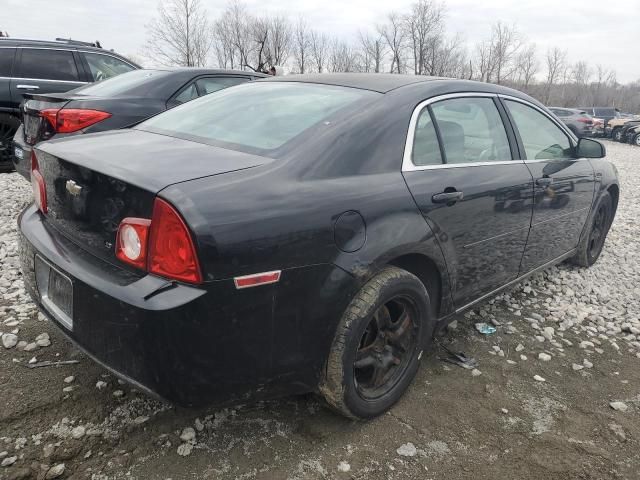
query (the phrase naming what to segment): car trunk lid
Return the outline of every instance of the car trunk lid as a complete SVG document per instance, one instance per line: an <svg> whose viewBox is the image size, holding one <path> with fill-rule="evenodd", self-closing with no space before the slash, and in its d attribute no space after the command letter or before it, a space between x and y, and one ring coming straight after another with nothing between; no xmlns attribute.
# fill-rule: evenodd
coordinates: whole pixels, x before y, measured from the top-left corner
<svg viewBox="0 0 640 480"><path fill-rule="evenodd" d="M24 94L25 100L22 111L23 131L23 139L29 145L34 145L40 141L48 139L55 135L55 131L52 126L41 114L42 111L48 109L61 109L72 99L69 95L61 94L42 95L28 94Z"/></svg>
<svg viewBox="0 0 640 480"><path fill-rule="evenodd" d="M114 245L119 223L127 217L151 218L155 196L165 187L190 180L254 167L267 163L270 159L166 136L134 130L122 130L56 140L39 145L36 149L39 168L46 185L48 211L46 215L47 222L68 238L100 258L117 263Z"/></svg>

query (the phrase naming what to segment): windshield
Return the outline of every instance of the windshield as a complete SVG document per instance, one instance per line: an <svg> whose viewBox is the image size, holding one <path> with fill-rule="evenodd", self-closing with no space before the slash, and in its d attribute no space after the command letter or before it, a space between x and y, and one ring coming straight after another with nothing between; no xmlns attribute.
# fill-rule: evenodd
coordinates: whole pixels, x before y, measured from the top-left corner
<svg viewBox="0 0 640 480"><path fill-rule="evenodd" d="M91 96L104 97L109 97L121 95L129 93L136 88L149 82L152 78L156 78L169 75L169 71L147 70L134 70L87 86L76 89L74 93Z"/></svg>
<svg viewBox="0 0 640 480"><path fill-rule="evenodd" d="M259 82L245 84L220 91L165 112L146 121L135 128L234 149L247 150L253 153L264 153L278 148L320 122L328 124L333 121L338 112L360 101L380 95L374 92L351 88L292 82Z"/></svg>

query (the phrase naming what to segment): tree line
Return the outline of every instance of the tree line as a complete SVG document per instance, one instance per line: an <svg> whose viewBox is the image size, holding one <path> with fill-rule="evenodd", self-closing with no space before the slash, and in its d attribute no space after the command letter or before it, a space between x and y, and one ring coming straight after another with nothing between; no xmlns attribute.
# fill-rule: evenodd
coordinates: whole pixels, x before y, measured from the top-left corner
<svg viewBox="0 0 640 480"><path fill-rule="evenodd" d="M292 18L284 14L256 15L238 0L232 0L217 18L210 18L199 0L160 0L157 15L147 27L147 40L144 53L152 62L170 66L207 66L264 72L273 66L286 67L291 73L334 72L383 72L460 78L507 85L526 92L548 105L563 107L616 106L622 110L640 113L640 80L624 86L617 81L615 72L600 65L593 66L584 61L570 62L567 51L557 46L542 52L520 32L517 26L498 21L491 26L486 37L470 47L461 35L448 33L446 23L446 5L436 0L417 0L404 12L390 11L381 22L360 30L349 40L312 28L304 17Z"/></svg>

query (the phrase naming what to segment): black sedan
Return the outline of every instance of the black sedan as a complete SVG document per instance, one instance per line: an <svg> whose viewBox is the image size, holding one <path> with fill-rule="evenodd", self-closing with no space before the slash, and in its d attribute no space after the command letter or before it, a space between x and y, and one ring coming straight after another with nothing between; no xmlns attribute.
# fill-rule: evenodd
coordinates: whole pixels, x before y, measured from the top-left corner
<svg viewBox="0 0 640 480"><path fill-rule="evenodd" d="M326 74L271 78L234 87L165 112L129 129L47 142L35 148L31 166L35 200L20 216L22 270L28 291L56 325L95 360L141 388L183 405L241 402L278 395L312 391L320 393L332 407L350 418L371 418L391 407L409 386L437 328L444 326L454 315L539 270L567 259L586 268L598 260L618 204L619 189L616 170L604 157L604 147L594 139L578 139L542 105L522 93L503 87L466 81L402 75ZM518 200L518 208L496 208L496 202Z"/></svg>
<svg viewBox="0 0 640 480"><path fill-rule="evenodd" d="M23 124L16 133L13 140L14 146L13 162L16 170L29 180L31 147L37 143L59 137L117 129L132 125L160 112L189 101L225 88L268 76L261 73L197 68L138 70L63 93L37 94L24 94L25 101L21 108Z"/></svg>

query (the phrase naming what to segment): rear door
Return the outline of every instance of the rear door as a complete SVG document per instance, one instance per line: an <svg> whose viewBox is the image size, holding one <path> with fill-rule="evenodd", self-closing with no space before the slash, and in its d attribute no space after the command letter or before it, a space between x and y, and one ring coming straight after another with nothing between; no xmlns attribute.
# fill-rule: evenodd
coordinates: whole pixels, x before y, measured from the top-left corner
<svg viewBox="0 0 640 480"><path fill-rule="evenodd" d="M487 94L454 94L428 100L419 105L413 113L403 163L403 175L424 217L437 236L444 251L454 291L454 304L459 308L517 278L530 226L531 216L532 177L523 161L517 159L515 137L505 122L505 114L495 95Z"/></svg>
<svg viewBox="0 0 640 480"><path fill-rule="evenodd" d="M13 65L16 49L15 47L0 47L0 112L17 110L19 102L12 102L11 89L10 89Z"/></svg>
<svg viewBox="0 0 640 480"><path fill-rule="evenodd" d="M514 125L523 158L534 179L534 204L532 225L522 265L523 271L528 271L556 259L576 247L592 203L595 185L594 172L589 160L574 158L575 143L561 126L541 109L524 101L513 99L504 99L504 103Z"/></svg>
<svg viewBox="0 0 640 480"><path fill-rule="evenodd" d="M80 51L78 54L81 62L88 73L91 81L100 81L137 69L134 65L112 55L93 52L88 52Z"/></svg>
<svg viewBox="0 0 640 480"><path fill-rule="evenodd" d="M74 50L67 49L41 48L19 47L17 53L14 75L11 81L11 93L13 102L20 104L23 93L50 93L65 92L78 87L86 83L81 75L77 55Z"/></svg>

